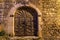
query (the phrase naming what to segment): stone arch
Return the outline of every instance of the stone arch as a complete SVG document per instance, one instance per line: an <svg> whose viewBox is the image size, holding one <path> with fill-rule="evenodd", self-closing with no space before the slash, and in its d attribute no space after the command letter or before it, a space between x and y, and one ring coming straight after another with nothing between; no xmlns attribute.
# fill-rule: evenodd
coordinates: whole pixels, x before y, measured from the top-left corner
<svg viewBox="0 0 60 40"><path fill-rule="evenodd" d="M15 5L13 5L15 6L11 8L10 12L9 12L7 17L8 21L8 25L7 23L8 29L8 33L12 33L14 36L14 17L10 17L10 15L14 15L15 12L17 8L24 6L30 7L36 10L38 14L38 24L39 30L38 28L39 32L38 30L38 35L41 36L41 27L39 26L43 25L41 23L42 20L41 19L42 14L38 8L33 4L29 3L29 4L24 5L20 3ZM9 20L10 20L10 21L9 22Z"/></svg>

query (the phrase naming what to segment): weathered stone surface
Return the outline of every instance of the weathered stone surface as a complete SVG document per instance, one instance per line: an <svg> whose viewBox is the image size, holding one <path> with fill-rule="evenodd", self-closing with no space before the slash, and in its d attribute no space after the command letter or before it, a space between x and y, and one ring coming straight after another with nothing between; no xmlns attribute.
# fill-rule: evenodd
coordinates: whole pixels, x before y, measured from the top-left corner
<svg viewBox="0 0 60 40"><path fill-rule="evenodd" d="M25 0L23 1L22 0L4 0L4 1L0 1L0 4L4 4L2 8L2 5L0 5L0 10L5 10L0 12L1 14L0 15L2 15L2 12L3 12L4 14L3 14L4 20L2 24L4 24L6 26L7 29L7 24L10 23L7 21L7 16L8 16L9 12L13 6L19 3L25 4L24 3L27 3L28 4L31 3L31 4L34 4L39 10L41 12L42 15L40 16L42 20L41 22L41 24L38 24L41 25L41 29L38 30L41 31L42 39L44 39L44 40L60 40L60 1L59 0L26 0L27 2L25 2ZM12 10L13 11L13 10ZM1 20L1 19L0 19ZM39 21L40 22L40 21ZM39 26L40 27L40 26ZM10 30L9 31L10 31Z"/></svg>

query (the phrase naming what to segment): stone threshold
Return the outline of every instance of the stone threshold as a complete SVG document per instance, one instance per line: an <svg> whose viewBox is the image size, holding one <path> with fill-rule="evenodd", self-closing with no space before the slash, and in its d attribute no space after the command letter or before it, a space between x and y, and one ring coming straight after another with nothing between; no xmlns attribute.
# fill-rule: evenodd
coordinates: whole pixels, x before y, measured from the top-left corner
<svg viewBox="0 0 60 40"><path fill-rule="evenodd" d="M16 37L9 37L9 39L39 39L39 37L33 36L28 36L20 37L14 36Z"/></svg>

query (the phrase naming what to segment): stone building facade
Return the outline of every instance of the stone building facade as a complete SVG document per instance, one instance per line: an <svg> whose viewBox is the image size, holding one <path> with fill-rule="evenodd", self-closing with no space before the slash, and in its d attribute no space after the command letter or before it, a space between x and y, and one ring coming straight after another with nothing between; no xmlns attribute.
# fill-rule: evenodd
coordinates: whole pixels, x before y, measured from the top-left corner
<svg viewBox="0 0 60 40"><path fill-rule="evenodd" d="M23 0L23 1L22 0L2 0L0 1L0 22L3 25L4 29L6 32L7 33L12 35L15 36L17 33L16 33L16 30L19 30L17 29L15 30L15 26L17 26L19 23L17 23L17 20L18 18L15 18L17 17L20 16L20 19L22 19L20 22L20 24L22 20L24 20L23 24L22 25L25 25L24 28L24 29L27 24L29 24L29 23L27 23L27 22L31 22L31 24L30 25L31 27L36 27L34 28L35 30L30 29L30 31L32 30L32 31L34 31L34 33L36 33L35 35L32 35L35 36L37 34L37 37L41 37L42 38L42 40L59 40L60 39L60 21L59 20L60 20L59 18L60 18L60 14L59 14L60 12L59 11L60 11L59 7L60 8L60 1L59 0ZM29 10L27 13L29 13L29 14L25 14L23 15L22 18L21 18L21 14L19 14L19 13L21 13L22 10L25 12L22 12L22 13L25 13L27 10ZM32 19L31 20L33 20L32 22L28 20L27 18L31 17ZM18 10L19 13L16 14L17 10ZM29 30L29 27L28 27L28 30ZM28 21L26 22L26 20ZM21 31L18 31L21 32ZM19 10L21 10L19 11ZM32 13L30 14L30 13ZM28 15L26 16L26 15ZM25 35L24 33L23 33ZM31 36L31 35L29 34ZM18 14L19 14L19 15ZM25 15L25 16L24 16ZM22 18L23 18L23 19ZM25 19L26 18L26 19ZM24 23L25 22L25 23ZM17 24L17 25L16 25ZM21 25L20 25L21 26ZM32 26L31 26L32 25ZM25 29L26 30L26 29ZM25 32L26 33L26 32ZM28 32L27 32L28 33ZM30 33L30 32L29 32ZM33 32L32 32L33 33Z"/></svg>

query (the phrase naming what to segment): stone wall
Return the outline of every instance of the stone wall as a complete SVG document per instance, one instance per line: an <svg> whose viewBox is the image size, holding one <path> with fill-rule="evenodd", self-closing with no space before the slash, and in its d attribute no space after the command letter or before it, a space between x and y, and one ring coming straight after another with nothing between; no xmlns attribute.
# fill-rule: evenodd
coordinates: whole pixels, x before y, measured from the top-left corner
<svg viewBox="0 0 60 40"><path fill-rule="evenodd" d="M29 3L31 3L34 4L40 11L42 15L41 15L41 19L42 19L41 24L39 24L41 28L41 29L38 30L41 30L42 39L44 39L44 40L50 40L51 39L51 40L59 40L60 39L60 1L59 0L29 0ZM3 17L1 16L2 19L1 20L4 20L2 21L2 24L4 24L4 27L7 28L7 24L8 22L7 22L7 18L6 18L10 9L13 7L13 5L15 5L16 3L19 3L20 0L16 0L16 1L15 0L4 0L4 1L0 1L0 5L3 5L3 9L2 6L0 6L0 11L1 11L0 13L1 13L0 15L2 15L3 14ZM17 2L16 2L17 1ZM1 10L2 10L2 11ZM2 12L2 13L1 12Z"/></svg>
<svg viewBox="0 0 60 40"><path fill-rule="evenodd" d="M58 9L59 11L59 6L60 4L56 1L58 0L43 0L43 4L42 2L43 6L43 12L42 10L43 15L42 18L44 23L42 29L42 33L44 40L59 40L60 38L60 27L59 29L60 25L59 27L60 23L59 25L60 22L56 22L59 20L60 20L58 16L59 16L58 11L59 13Z"/></svg>

